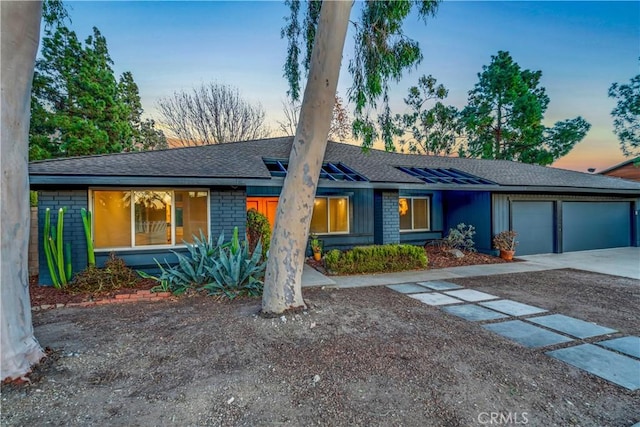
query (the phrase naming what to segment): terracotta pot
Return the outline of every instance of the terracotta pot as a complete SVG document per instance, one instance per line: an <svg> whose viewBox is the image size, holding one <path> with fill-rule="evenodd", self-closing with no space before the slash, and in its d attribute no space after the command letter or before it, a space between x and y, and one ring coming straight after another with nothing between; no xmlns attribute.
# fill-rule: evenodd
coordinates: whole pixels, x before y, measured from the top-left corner
<svg viewBox="0 0 640 427"><path fill-rule="evenodd" d="M321 252L314 252L313 255L314 260L316 261L320 261L322 259L322 255Z"/></svg>
<svg viewBox="0 0 640 427"><path fill-rule="evenodd" d="M507 250L500 250L500 256L502 259L510 261L513 260L513 257L515 253L515 251Z"/></svg>

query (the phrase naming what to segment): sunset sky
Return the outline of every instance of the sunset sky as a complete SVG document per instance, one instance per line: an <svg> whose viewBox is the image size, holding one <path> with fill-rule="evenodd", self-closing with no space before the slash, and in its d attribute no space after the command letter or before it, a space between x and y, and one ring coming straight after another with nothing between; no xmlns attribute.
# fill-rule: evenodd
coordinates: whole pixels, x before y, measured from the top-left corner
<svg viewBox="0 0 640 427"><path fill-rule="evenodd" d="M393 112L405 112L403 100L409 86L416 84L419 76L430 73L450 90L446 103L461 107L466 104L467 94L477 81L477 75L499 50L507 50L522 68L543 71L542 82L551 100L545 118L547 125L580 115L593 125L587 137L553 166L584 171L591 167L600 170L624 160L613 130L610 112L616 103L606 95L612 82L626 83L639 72L640 40L640 2L555 2L444 1L436 16L425 24L416 17L410 17L405 28L406 35L418 41L424 54L423 62L392 89ZM156 103L159 98L212 81L236 86L245 98L263 104L272 130L276 128L276 120L283 120L282 105L288 88L282 74L287 42L279 37L288 10L283 2L152 1L134 2L122 1L88 2L67 2L72 22L69 26L84 40L95 25L106 37L116 74L131 70L138 85L146 115L157 119ZM338 92L345 99L350 83L347 67L353 46L350 35L347 40ZM356 1L351 19L356 20L359 6Z"/></svg>

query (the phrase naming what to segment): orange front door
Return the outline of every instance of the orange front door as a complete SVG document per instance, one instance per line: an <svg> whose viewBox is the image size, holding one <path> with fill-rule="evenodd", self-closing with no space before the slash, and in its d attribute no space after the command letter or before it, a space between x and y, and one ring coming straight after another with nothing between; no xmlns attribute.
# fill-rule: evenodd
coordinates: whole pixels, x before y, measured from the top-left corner
<svg viewBox="0 0 640 427"><path fill-rule="evenodd" d="M259 212L266 216L269 221L272 231L274 226L277 211L278 197L247 197L247 210L251 209L255 209Z"/></svg>

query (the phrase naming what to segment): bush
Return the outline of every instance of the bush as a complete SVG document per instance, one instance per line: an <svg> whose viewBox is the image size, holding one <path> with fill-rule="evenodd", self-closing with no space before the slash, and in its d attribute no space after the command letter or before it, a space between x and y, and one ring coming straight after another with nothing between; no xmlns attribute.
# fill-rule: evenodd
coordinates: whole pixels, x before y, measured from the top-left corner
<svg viewBox="0 0 640 427"><path fill-rule="evenodd" d="M265 262L262 258L262 246L259 240L252 255L247 240L240 242L238 236L238 230L236 226L232 241L223 244L225 234L221 234L216 244L201 235L200 239L194 238L194 244L187 244L190 257L174 252L178 259L178 264L163 266L156 260L161 272L159 276L152 276L143 272L137 272L143 277L156 280L160 284L153 290L170 291L176 294L181 294L190 289L207 291L211 295L221 295L232 299L238 296L257 296L262 294Z"/></svg>
<svg viewBox="0 0 640 427"><path fill-rule="evenodd" d="M68 286L68 292L73 293L92 293L97 294L102 293L106 293L120 289L135 286L139 278L133 270L127 267L124 261L118 258L112 253L106 262L104 268L100 268L92 266L75 275L73 279Z"/></svg>
<svg viewBox="0 0 640 427"><path fill-rule="evenodd" d="M443 240L444 246L445 246L451 249L458 249L462 251L466 251L475 252L475 243L472 237L476 234L474 226L461 223L455 228L451 228L447 236Z"/></svg>
<svg viewBox="0 0 640 427"><path fill-rule="evenodd" d="M249 244L249 249L251 253L253 253L258 242L262 241L262 257L266 260L270 244L271 234L270 224L267 217L253 208L247 211L247 237Z"/></svg>
<svg viewBox="0 0 640 427"><path fill-rule="evenodd" d="M423 248L411 245L392 244L388 245L374 245L370 246L356 247L351 250L344 252L337 250L330 250L325 256L325 265L327 269L338 274L353 274L387 272L426 268L427 264L427 259L426 254Z"/></svg>

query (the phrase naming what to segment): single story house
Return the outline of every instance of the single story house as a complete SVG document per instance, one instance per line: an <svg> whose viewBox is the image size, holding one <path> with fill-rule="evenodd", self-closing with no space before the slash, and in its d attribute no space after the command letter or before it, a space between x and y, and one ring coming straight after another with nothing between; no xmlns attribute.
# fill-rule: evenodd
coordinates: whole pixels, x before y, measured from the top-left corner
<svg viewBox="0 0 640 427"><path fill-rule="evenodd" d="M640 183L609 177L505 161L400 154L374 150L363 152L359 146L329 142L316 196L311 232L319 234L326 249L401 242L422 245L428 240L440 238L459 223L472 224L476 229L475 241L478 250L487 252L492 250L492 235L511 228L519 233L518 254L552 253L640 245ZM132 268L152 271L155 267L154 258L172 263L176 258L169 250L184 250L183 242L202 232L215 238L223 231L228 237L236 226L244 234L247 208L256 207L273 221L278 199L286 172L292 137L285 137L224 144L153 151L90 156L32 162L29 166L30 186L39 193L39 242L42 238L45 208L51 208L53 222L58 208L68 207L64 222L64 238L72 243L73 271L81 271L87 263L86 244L80 212L81 207L91 211L96 260L100 266L112 251ZM50 283L43 251L40 249L40 283Z"/></svg>
<svg viewBox="0 0 640 427"><path fill-rule="evenodd" d="M630 159L605 169L597 173L600 173L598 174L614 177L622 178L635 181L640 181L640 157L635 157L637 158Z"/></svg>

